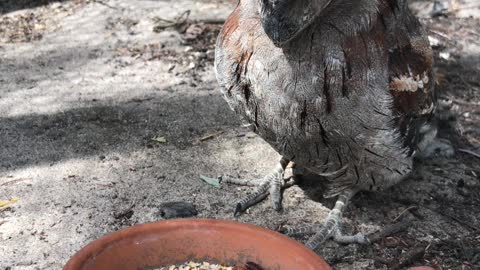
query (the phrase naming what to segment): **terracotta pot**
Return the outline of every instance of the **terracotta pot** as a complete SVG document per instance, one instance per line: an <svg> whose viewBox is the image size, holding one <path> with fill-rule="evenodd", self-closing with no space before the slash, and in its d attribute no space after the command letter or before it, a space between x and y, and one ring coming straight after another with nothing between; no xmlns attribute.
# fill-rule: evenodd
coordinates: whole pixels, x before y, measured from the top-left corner
<svg viewBox="0 0 480 270"><path fill-rule="evenodd" d="M63 270L131 270L150 269L157 266L181 263L188 261L204 261L220 263L227 263L231 265L240 264L251 261L256 263L268 270L326 270L330 268L325 261L303 245L281 234L256 226L229 221L202 219L177 219L134 226L107 235L92 242L75 254L65 266Z"/></svg>

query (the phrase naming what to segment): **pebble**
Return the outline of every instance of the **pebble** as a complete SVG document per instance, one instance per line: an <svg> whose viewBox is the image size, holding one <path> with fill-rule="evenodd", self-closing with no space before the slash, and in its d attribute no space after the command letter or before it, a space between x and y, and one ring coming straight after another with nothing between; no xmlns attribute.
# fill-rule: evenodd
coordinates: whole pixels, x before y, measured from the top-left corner
<svg viewBox="0 0 480 270"><path fill-rule="evenodd" d="M189 217L196 216L198 213L195 206L191 203L187 202L165 202L167 203L162 203L159 208L160 212L160 216L164 218L164 219L179 218L184 218Z"/></svg>

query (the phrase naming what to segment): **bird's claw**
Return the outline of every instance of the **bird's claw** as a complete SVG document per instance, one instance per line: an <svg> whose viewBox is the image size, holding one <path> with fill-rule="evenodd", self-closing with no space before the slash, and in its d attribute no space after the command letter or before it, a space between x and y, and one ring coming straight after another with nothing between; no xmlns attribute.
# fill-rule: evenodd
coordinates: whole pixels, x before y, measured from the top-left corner
<svg viewBox="0 0 480 270"><path fill-rule="evenodd" d="M222 182L245 186L258 186L258 188L251 194L244 198L236 204L234 212L234 217L239 215L248 208L264 199L270 194L273 208L277 211L281 211L282 207L282 202L281 189L292 186L296 182L295 171L295 167L294 163L282 159L273 171L262 179L252 181L232 178L228 176L221 176Z"/></svg>
<svg viewBox="0 0 480 270"><path fill-rule="evenodd" d="M361 233L358 233L354 235L345 235L342 233L340 224L336 221L328 218L323 224L312 224L304 225L300 227L296 228L281 228L278 232L289 236L300 235L304 235L315 234L307 240L306 246L313 250L317 249L319 246L327 240L330 239L338 243L347 244L351 243L366 244L370 242L367 236Z"/></svg>

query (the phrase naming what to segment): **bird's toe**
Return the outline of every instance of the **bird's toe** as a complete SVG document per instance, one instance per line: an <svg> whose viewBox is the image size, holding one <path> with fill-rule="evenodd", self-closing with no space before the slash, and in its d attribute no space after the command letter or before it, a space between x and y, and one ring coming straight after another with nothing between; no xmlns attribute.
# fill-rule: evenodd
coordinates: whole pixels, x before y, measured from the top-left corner
<svg viewBox="0 0 480 270"><path fill-rule="evenodd" d="M433 140L421 150L417 156L418 157L416 158L425 159L436 157L452 157L455 153L454 147L452 146L451 142L445 139L443 139L437 138Z"/></svg>

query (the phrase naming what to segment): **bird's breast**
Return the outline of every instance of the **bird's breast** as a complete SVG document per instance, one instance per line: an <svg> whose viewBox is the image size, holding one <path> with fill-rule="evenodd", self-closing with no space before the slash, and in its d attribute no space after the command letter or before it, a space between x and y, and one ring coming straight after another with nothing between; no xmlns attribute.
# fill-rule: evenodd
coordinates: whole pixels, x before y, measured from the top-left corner
<svg viewBox="0 0 480 270"><path fill-rule="evenodd" d="M322 28L312 26L304 31L296 38L283 47L276 47L263 31L258 17L241 17L246 12L236 9L229 18L218 38L215 65L218 80L225 98L230 107L250 123L258 134L274 147L278 152L286 157L307 160L324 161L334 151L336 156L348 156L347 152L355 153L357 148L362 148L380 129L385 129L390 117L386 75L386 62L383 58L385 51L381 44L376 43L367 36L361 36L347 43L342 35L335 34L335 28L322 25Z"/></svg>

